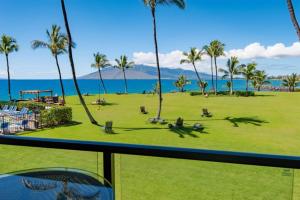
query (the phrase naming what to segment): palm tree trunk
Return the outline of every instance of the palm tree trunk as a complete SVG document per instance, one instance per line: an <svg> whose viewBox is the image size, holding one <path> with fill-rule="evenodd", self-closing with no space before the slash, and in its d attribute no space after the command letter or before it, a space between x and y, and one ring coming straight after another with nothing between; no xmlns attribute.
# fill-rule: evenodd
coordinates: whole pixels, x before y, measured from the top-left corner
<svg viewBox="0 0 300 200"><path fill-rule="evenodd" d="M230 95L234 94L233 93L233 77L231 73L230 78L231 85L230 90Z"/></svg>
<svg viewBox="0 0 300 200"><path fill-rule="evenodd" d="M246 94L248 97L248 91L249 79L247 77L246 82Z"/></svg>
<svg viewBox="0 0 300 200"><path fill-rule="evenodd" d="M55 57L57 68L58 70L60 83L62 95L64 103L65 104L66 103L65 98L65 92L63 84L61 72L59 64L57 55L55 55Z"/></svg>
<svg viewBox="0 0 300 200"><path fill-rule="evenodd" d="M214 83L213 70L213 57L211 57L211 79L212 89L215 93Z"/></svg>
<svg viewBox="0 0 300 200"><path fill-rule="evenodd" d="M159 91L159 104L157 116L157 117L155 118L160 119L161 115L162 105L163 98L162 97L162 91L161 76L159 60L158 44L157 39L156 21L155 10L155 8L151 8L151 10L153 21L153 27L154 41L156 57L157 67L158 77Z"/></svg>
<svg viewBox="0 0 300 200"><path fill-rule="evenodd" d="M98 124L96 120L94 119L87 106L81 94L77 80L73 58L72 51L72 39L70 30L69 26L68 21L64 0L61 0L61 3L62 9L65 25L67 31L68 43L68 51L70 63L72 71L73 80L80 102L84 108L86 113L87 114L89 119L92 124Z"/></svg>
<svg viewBox="0 0 300 200"><path fill-rule="evenodd" d="M217 60L215 56L214 58L215 68L215 72L216 78L215 76L216 81L215 85L216 83L215 92L216 96L217 95L218 89L218 73Z"/></svg>
<svg viewBox="0 0 300 200"><path fill-rule="evenodd" d="M196 74L198 79L198 83L200 83L201 79L199 75L194 62L192 63Z"/></svg>
<svg viewBox="0 0 300 200"><path fill-rule="evenodd" d="M293 26L294 26L298 36L299 41L300 39L300 27L298 23L297 18L296 18L294 9L293 5L292 0L287 0L288 9L290 14L291 20L293 24Z"/></svg>
<svg viewBox="0 0 300 200"><path fill-rule="evenodd" d="M123 69L123 74L125 86L125 92L127 95L128 91L127 82L125 71L125 69Z"/></svg>
<svg viewBox="0 0 300 200"><path fill-rule="evenodd" d="M102 76L101 70L99 69L98 68L99 75L103 89L104 89L104 94L108 93L107 92L104 82Z"/></svg>
<svg viewBox="0 0 300 200"><path fill-rule="evenodd" d="M8 54L5 54L7 67L8 82L8 95L10 102L12 100L11 93L11 86L10 73L10 69L9 65Z"/></svg>

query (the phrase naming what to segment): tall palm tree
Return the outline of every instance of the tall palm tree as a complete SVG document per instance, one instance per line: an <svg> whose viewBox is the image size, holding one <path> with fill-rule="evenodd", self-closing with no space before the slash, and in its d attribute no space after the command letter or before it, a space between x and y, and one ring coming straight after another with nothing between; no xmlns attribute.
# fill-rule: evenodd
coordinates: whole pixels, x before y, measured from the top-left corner
<svg viewBox="0 0 300 200"><path fill-rule="evenodd" d="M206 53L210 58L211 62L211 83L212 87L211 85L213 91L215 92L214 81L214 77L213 64L214 54L213 47L209 45L205 45L203 48Z"/></svg>
<svg viewBox="0 0 300 200"><path fill-rule="evenodd" d="M101 70L107 67L111 66L111 65L108 60L106 56L107 55L101 54L99 52L95 54L94 55L95 63L92 64L91 67L96 68L98 71L99 76L99 80L101 83L104 90L105 95L107 92L102 76Z"/></svg>
<svg viewBox="0 0 300 200"><path fill-rule="evenodd" d="M295 87L299 85L300 84L297 74L294 73L292 74L291 75L284 78L282 84L283 86L288 87L288 88L290 92L294 92L295 91Z"/></svg>
<svg viewBox="0 0 300 200"><path fill-rule="evenodd" d="M190 64L194 65L193 66L198 79L198 83L199 81L200 83L201 79L198 72L196 68L196 62L201 61L202 59L203 52L202 51L198 51L197 48L192 48L191 47L190 52L184 52L183 54L186 58L181 60L180 63L181 64L185 63Z"/></svg>
<svg viewBox="0 0 300 200"><path fill-rule="evenodd" d="M300 27L296 17L293 5L292 0L287 0L288 9L290 14L291 20L293 24L293 27L294 25L299 41L300 39Z"/></svg>
<svg viewBox="0 0 300 200"><path fill-rule="evenodd" d="M183 0L143 0L144 4L150 8L153 21L153 26L154 42L156 58L157 68L158 73L159 93L159 106L157 115L156 119L160 119L161 118L162 102L163 101L162 94L161 74L160 71L159 55L157 37L156 18L156 9L158 5L171 5L171 4L175 5L180 8L183 9L185 8L185 1Z"/></svg>
<svg viewBox="0 0 300 200"><path fill-rule="evenodd" d="M18 47L17 43L15 39L11 37L6 35L2 35L1 37L0 44L0 53L5 55L7 68L8 82L8 96L10 101L12 100L11 93L11 88L10 71L9 59L8 57L10 53L18 51Z"/></svg>
<svg viewBox="0 0 300 200"><path fill-rule="evenodd" d="M67 14L65 6L64 0L61 0L61 6L63 14L65 26L67 33L68 45L68 49L69 59L72 71L73 80L80 102L84 108L86 113L87 114L89 119L92 124L98 124L96 120L94 119L87 106L81 93L77 80L75 66L73 58L72 48L73 46L73 42L69 25L68 20Z"/></svg>
<svg viewBox="0 0 300 200"><path fill-rule="evenodd" d="M115 67L121 70L122 70L124 79L125 87L125 92L127 95L128 91L128 87L127 85L126 72L125 74L126 69L132 68L134 66L134 62L128 62L128 60L127 56L123 55L119 57L121 58L119 59L115 59L115 60L117 64Z"/></svg>
<svg viewBox="0 0 300 200"><path fill-rule="evenodd" d="M215 70L215 74L216 78L215 76L216 81L215 84L216 84L215 89L215 94L217 94L218 90L218 73L217 58L224 55L224 52L225 44L222 43L218 40L214 40L210 43L210 47L211 46L214 53L214 60Z"/></svg>
<svg viewBox="0 0 300 200"><path fill-rule="evenodd" d="M189 79L188 81L186 77L187 76L181 75L178 77L178 81L177 79L174 84L176 88L177 87L178 88L180 92L184 92L184 88L187 84L191 84L190 83Z"/></svg>
<svg viewBox="0 0 300 200"><path fill-rule="evenodd" d="M233 81L234 75L238 75L239 73L239 69L238 67L239 61L237 57L230 57L232 58L228 59L227 64L227 69L223 69L221 68L220 67L219 72L224 73L223 77L221 78L226 79L230 78L228 79L230 79L230 84L231 82L230 87L231 85L230 89L230 93L232 96L233 92Z"/></svg>
<svg viewBox="0 0 300 200"><path fill-rule="evenodd" d="M60 32L61 28L60 27L56 25L52 25L51 30L52 31L47 30L46 33L48 41L46 42L39 40L34 40L32 43L32 48L34 49L41 48L45 48L49 49L53 57L55 58L56 64L58 71L61 89L62 95L65 104L65 92L63 83L62 78L60 66L58 60L58 56L62 54L67 53L67 45L68 41L66 35Z"/></svg>
<svg viewBox="0 0 300 200"><path fill-rule="evenodd" d="M257 64L255 62L251 62L253 63L250 63L246 65L244 64L240 66L240 70L239 70L242 75L243 75L246 80L246 93L248 94L249 81L254 77Z"/></svg>
<svg viewBox="0 0 300 200"><path fill-rule="evenodd" d="M259 91L260 91L262 86L268 84L270 84L270 81L267 80L268 77L266 73L264 72L266 71L256 70L254 73L253 81L252 81L254 88L255 88Z"/></svg>

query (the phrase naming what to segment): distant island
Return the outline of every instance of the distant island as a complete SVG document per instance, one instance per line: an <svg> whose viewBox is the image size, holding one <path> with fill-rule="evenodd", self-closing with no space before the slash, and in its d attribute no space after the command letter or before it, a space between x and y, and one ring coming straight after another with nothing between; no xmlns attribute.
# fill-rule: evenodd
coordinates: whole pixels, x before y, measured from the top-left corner
<svg viewBox="0 0 300 200"><path fill-rule="evenodd" d="M130 69L126 70L126 75L127 79L139 79L144 80L157 79L157 68L155 67L143 65L135 65L135 67ZM190 80L196 80L197 78L195 72L191 70L178 69L164 68L161 68L161 71L162 79L169 79L173 80L178 79L179 74L180 75L184 75ZM121 71L115 68L111 67L104 69L102 72L103 79L123 79L123 75ZM92 73L79 77L79 79L86 79L90 80L95 79L99 79L99 76L97 71ZM200 77L205 80L207 80L211 79L211 75L204 73L199 73Z"/></svg>

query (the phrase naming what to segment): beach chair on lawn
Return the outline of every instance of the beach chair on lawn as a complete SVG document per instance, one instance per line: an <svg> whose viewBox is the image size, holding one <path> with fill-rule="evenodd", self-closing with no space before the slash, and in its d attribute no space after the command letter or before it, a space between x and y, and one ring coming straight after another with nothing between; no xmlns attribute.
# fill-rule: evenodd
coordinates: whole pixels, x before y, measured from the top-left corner
<svg viewBox="0 0 300 200"><path fill-rule="evenodd" d="M148 112L146 110L145 106L140 106L140 112L143 114L148 114Z"/></svg>
<svg viewBox="0 0 300 200"><path fill-rule="evenodd" d="M202 109L202 115L200 116L205 117L212 117L212 113L208 112L208 110L209 109L206 108Z"/></svg>
<svg viewBox="0 0 300 200"><path fill-rule="evenodd" d="M107 121L105 124L104 129L106 134L107 133L113 133L112 126L113 126L113 122L111 121Z"/></svg>

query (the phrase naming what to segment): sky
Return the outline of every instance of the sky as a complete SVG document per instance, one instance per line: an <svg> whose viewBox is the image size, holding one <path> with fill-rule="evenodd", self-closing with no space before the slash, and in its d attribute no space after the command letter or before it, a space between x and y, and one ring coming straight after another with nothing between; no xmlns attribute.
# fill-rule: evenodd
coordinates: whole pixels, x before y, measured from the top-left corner
<svg viewBox="0 0 300 200"><path fill-rule="evenodd" d="M258 62L258 69L265 70L270 75L288 74L293 72L300 73L300 45L290 19L285 0L186 0L186 9L182 10L174 6L162 6L157 9L157 23L160 58L163 67L193 69L188 65L180 65L179 62L182 57L182 52L187 50L191 47L201 48L212 40L217 39L226 44L226 56L218 60L220 67L224 67L227 58L234 55L239 57L242 64L253 61ZM76 45L74 52L74 58L78 77L94 71L90 66L93 61L93 53L98 52L106 54L111 61L124 54L137 64L155 65L151 14L149 8L145 7L142 0L65 0L74 41ZM12 79L54 79L58 77L54 58L47 49L32 50L31 41L36 39L46 40L46 29L50 28L52 24L58 24L65 32L60 4L60 0L0 0L1 4L0 21L0 34L6 34L15 38L20 46L19 51L9 55ZM70 66L66 55L61 55L59 60L64 78L71 78ZM204 56L201 62L196 64L199 72L209 72L210 68L208 57ZM6 77L6 65L4 56L0 54L0 77ZM294 6L300 19L300 1L294 1Z"/></svg>

